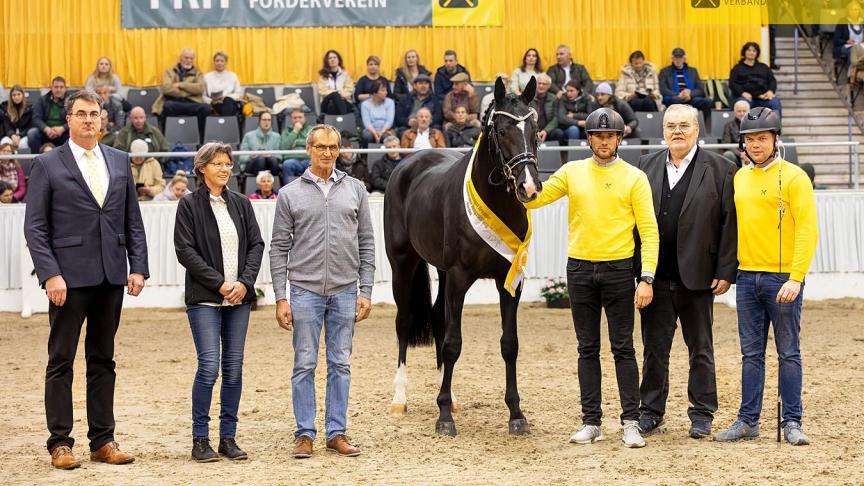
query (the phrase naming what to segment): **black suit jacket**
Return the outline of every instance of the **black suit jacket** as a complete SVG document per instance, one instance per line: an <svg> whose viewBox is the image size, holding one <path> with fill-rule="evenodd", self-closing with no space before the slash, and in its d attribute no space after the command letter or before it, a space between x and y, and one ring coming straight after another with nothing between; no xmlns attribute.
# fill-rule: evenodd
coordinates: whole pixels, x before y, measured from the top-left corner
<svg viewBox="0 0 864 486"><path fill-rule="evenodd" d="M734 203L733 182L736 166L727 159L715 153L700 148L696 151L692 176L678 221L677 256L682 283L690 290L709 290L713 278L734 282L737 271L737 223ZM637 167L647 173L652 190L656 218L659 213L668 149L640 157Z"/></svg>
<svg viewBox="0 0 864 486"><path fill-rule="evenodd" d="M35 158L29 182L24 226L25 236L38 278L42 285L51 276L62 275L68 288L94 286L107 282L114 285L126 285L128 273L139 273L149 278L145 232L138 202L128 154L99 143L108 168L109 182L103 207L99 206L86 183L67 142L56 149Z"/></svg>

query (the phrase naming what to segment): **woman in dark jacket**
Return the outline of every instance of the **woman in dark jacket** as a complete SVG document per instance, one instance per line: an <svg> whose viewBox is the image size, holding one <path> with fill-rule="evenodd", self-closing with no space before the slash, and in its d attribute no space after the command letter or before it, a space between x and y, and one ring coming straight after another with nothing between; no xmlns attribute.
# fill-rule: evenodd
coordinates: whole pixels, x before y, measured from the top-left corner
<svg viewBox="0 0 864 486"><path fill-rule="evenodd" d="M568 139L577 139L582 138L582 130L584 127L584 122L588 117L593 100L591 96L582 92L580 81L574 79L565 84L565 95L559 99L557 117L560 129L564 130L565 134Z"/></svg>
<svg viewBox="0 0 864 486"><path fill-rule="evenodd" d="M26 136L28 130L33 127L32 119L33 115L32 105L28 101L26 93L20 85L14 85L11 89L9 95L9 100L0 103L0 139L4 136L10 137L16 149L20 147L20 140ZM33 152L37 147L32 147Z"/></svg>
<svg viewBox="0 0 864 486"><path fill-rule="evenodd" d="M420 63L419 56L416 50L411 49L405 53L402 65L396 69L393 94L398 101L410 95L413 89L413 81L416 76L420 74L431 76L431 72Z"/></svg>
<svg viewBox="0 0 864 486"><path fill-rule="evenodd" d="M192 390L193 439L192 458L198 462L214 462L220 459L209 443L209 412L213 388L219 373L221 344L221 367L222 371L219 454L231 459L246 459L247 455L236 444L235 435L242 384L242 363L251 302L257 297L254 286L260 268L264 245L251 204L245 196L225 188L232 174L231 145L214 142L201 147L194 159L194 172L203 183L199 189L180 200L176 215L174 241L178 262L186 268L185 297L188 317L198 356L198 367Z"/></svg>

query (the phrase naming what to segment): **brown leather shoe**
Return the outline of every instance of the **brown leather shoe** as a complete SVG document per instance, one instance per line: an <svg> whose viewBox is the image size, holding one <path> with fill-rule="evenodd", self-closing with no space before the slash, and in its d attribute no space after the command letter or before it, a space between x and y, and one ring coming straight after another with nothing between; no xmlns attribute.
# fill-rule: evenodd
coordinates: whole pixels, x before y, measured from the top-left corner
<svg viewBox="0 0 864 486"><path fill-rule="evenodd" d="M81 463L76 459L70 447L66 445L61 445L56 447L51 451L52 465L55 468L65 470L74 469L80 467Z"/></svg>
<svg viewBox="0 0 864 486"><path fill-rule="evenodd" d="M295 439L293 453L292 452L294 459L300 459L307 458L311 457L313 448L313 441L308 435L302 435Z"/></svg>
<svg viewBox="0 0 864 486"><path fill-rule="evenodd" d="M119 446L116 442L110 441L97 450L90 453L90 457L91 461L108 463L114 465L119 465L131 463L134 461L134 456L126 452L120 451Z"/></svg>
<svg viewBox="0 0 864 486"><path fill-rule="evenodd" d="M350 439L344 434L339 434L328 440L326 445L328 451L333 452L345 457L354 457L360 455L360 449L351 444Z"/></svg>

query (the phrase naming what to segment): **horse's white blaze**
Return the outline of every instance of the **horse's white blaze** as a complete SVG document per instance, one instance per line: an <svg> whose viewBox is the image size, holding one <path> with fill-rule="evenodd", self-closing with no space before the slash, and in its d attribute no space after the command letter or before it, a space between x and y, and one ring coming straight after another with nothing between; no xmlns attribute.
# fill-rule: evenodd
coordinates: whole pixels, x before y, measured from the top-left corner
<svg viewBox="0 0 864 486"><path fill-rule="evenodd" d="M407 403L406 392L408 381L406 366L403 362L397 369L394 381L395 391L393 401L394 404L403 404Z"/></svg>
<svg viewBox="0 0 864 486"><path fill-rule="evenodd" d="M526 128L526 125L524 120L519 122L518 121L517 126L520 130L523 138L523 142L524 152L528 152L528 146L525 132Z"/></svg>
<svg viewBox="0 0 864 486"><path fill-rule="evenodd" d="M537 192L536 184L529 170L527 169L527 163L523 170L525 177L525 181L523 184L527 196L530 197L534 196Z"/></svg>

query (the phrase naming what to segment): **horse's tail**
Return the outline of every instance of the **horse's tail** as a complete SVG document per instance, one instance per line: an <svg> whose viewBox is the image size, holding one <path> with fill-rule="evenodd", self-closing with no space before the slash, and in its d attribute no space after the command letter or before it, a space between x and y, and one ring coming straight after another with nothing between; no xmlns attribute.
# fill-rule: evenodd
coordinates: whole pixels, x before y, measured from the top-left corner
<svg viewBox="0 0 864 486"><path fill-rule="evenodd" d="M430 282L428 269L428 265L422 258L418 263L415 269L411 284L410 312L411 326L408 338L409 344L411 347L432 344L433 337L432 330L432 308Z"/></svg>

